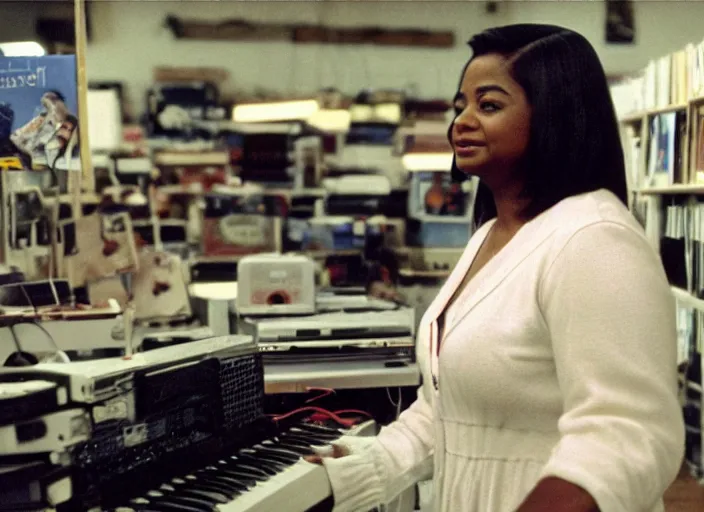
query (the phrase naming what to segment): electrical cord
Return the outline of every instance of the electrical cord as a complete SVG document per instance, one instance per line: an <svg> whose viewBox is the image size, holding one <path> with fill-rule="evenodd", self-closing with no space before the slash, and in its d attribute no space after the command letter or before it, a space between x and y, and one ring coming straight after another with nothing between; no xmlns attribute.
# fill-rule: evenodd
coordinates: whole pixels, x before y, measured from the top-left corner
<svg viewBox="0 0 704 512"><path fill-rule="evenodd" d="M315 396L305 401L304 403L308 404L315 401L331 395L335 394L335 390L330 388L312 387L307 387L305 391L319 391L322 393Z"/></svg>
<svg viewBox="0 0 704 512"><path fill-rule="evenodd" d="M396 413L395 418L396 420L400 416L402 405L402 394L400 386L397 388L398 394L398 398L396 402L391 398L390 388L385 388L388 399L392 406L396 408Z"/></svg>
<svg viewBox="0 0 704 512"><path fill-rule="evenodd" d="M373 417L367 412L354 409L348 409L335 411L331 411L319 407L311 406L304 406L286 413L277 415L270 415L275 423L300 413L305 412L311 412L315 416L322 416L323 418L330 419L342 426L349 428L357 424L357 422L353 419L342 418L341 415L346 414L352 414L361 415L369 418Z"/></svg>
<svg viewBox="0 0 704 512"><path fill-rule="evenodd" d="M9 329L10 333L18 352L22 353L23 352L24 352L20 344L19 339L16 333L14 328L15 326L10 324Z"/></svg>

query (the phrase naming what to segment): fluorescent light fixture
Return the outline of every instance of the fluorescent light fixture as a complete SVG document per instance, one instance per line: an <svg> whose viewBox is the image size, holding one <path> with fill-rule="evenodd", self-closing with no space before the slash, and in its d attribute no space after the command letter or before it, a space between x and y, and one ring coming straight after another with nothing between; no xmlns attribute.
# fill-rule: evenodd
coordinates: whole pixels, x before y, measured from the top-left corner
<svg viewBox="0 0 704 512"><path fill-rule="evenodd" d="M452 166L453 153L449 152L450 153L410 153L403 155L402 160L405 169L411 172L418 171L450 171Z"/></svg>
<svg viewBox="0 0 704 512"><path fill-rule="evenodd" d="M0 43L0 54L9 57L21 57L44 56L46 53L44 48L39 43L32 41L25 41L23 42L14 42Z"/></svg>
<svg viewBox="0 0 704 512"><path fill-rule="evenodd" d="M264 122L294 120L307 120L320 109L317 100L302 100L300 101L292 101L246 104L236 105L233 109L232 116L232 120L236 122Z"/></svg>
<svg viewBox="0 0 704 512"><path fill-rule="evenodd" d="M372 120L373 116L373 106L364 104L354 104L350 106L351 121L360 123L363 122L368 122Z"/></svg>
<svg viewBox="0 0 704 512"><path fill-rule="evenodd" d="M383 122L393 124L398 124L401 119L401 108L400 104L394 103L384 103L375 105L359 104L353 104L350 108L351 118L352 122L360 123L375 122Z"/></svg>
<svg viewBox="0 0 704 512"><path fill-rule="evenodd" d="M375 117L380 120L393 124L398 124L401 120L401 105L397 103L388 103L384 104L379 104L375 106Z"/></svg>
<svg viewBox="0 0 704 512"><path fill-rule="evenodd" d="M308 119L308 123L314 127L327 132L336 132L336 133L349 131L351 120L351 115L349 110L341 109L324 109L316 112Z"/></svg>

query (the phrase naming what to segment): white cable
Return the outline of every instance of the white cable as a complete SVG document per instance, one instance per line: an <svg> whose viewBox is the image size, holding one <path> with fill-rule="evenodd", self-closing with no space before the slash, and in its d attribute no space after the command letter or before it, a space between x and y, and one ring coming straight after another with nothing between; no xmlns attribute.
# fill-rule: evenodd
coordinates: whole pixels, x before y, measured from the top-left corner
<svg viewBox="0 0 704 512"><path fill-rule="evenodd" d="M398 392L398 397L397 401L394 401L391 396L391 394L388 387L385 389L388 399L392 406L396 408L396 413L395 418L396 420L400 416L402 404L402 395L400 386L397 388Z"/></svg>

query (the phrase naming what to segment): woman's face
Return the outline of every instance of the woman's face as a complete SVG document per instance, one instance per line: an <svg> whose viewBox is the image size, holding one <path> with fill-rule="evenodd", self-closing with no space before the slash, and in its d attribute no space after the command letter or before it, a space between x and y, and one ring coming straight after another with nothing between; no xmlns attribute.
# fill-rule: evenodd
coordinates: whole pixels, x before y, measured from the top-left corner
<svg viewBox="0 0 704 512"><path fill-rule="evenodd" d="M456 115L451 132L452 143L458 168L465 172L478 176L489 185L502 185L506 180L514 178L518 162L527 150L529 139L531 110L523 89L510 75L510 62L504 57L496 53L474 58L467 67L454 103Z"/></svg>

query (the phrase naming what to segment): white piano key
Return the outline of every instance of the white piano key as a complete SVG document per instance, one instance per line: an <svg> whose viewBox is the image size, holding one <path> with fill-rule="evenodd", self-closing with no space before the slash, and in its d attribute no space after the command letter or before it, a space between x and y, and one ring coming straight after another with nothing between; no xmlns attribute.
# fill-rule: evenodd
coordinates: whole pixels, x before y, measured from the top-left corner
<svg viewBox="0 0 704 512"><path fill-rule="evenodd" d="M288 512L303 512L330 496L332 492L326 471L322 466L310 463L301 459L293 465L266 481L258 484L229 503L218 505L217 509L221 512L280 512L284 510Z"/></svg>

